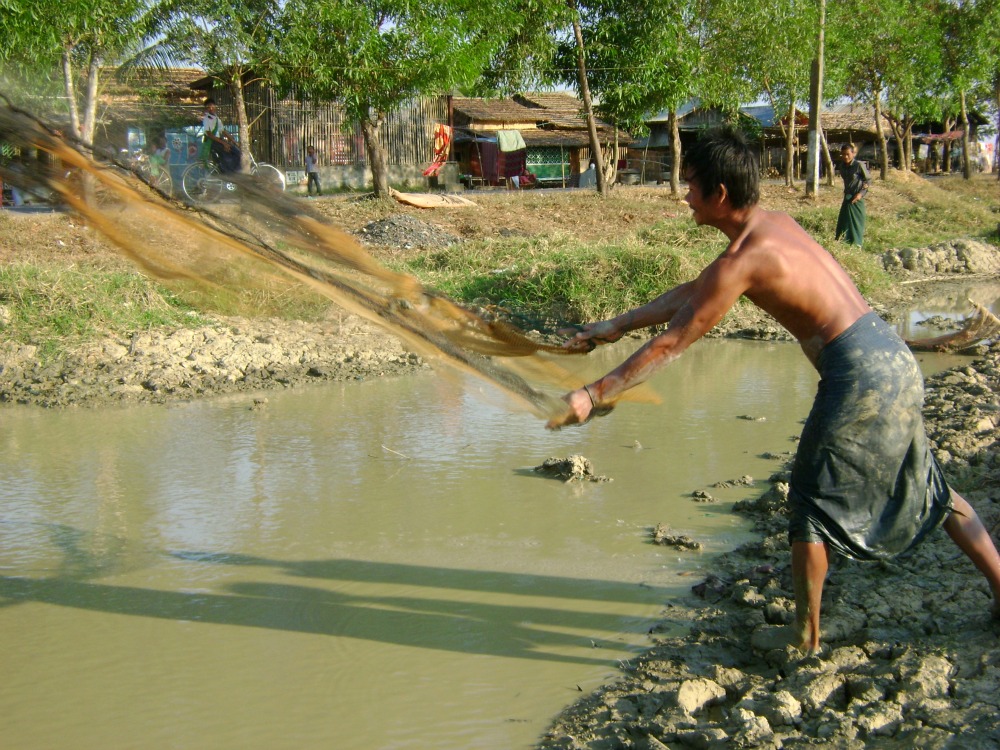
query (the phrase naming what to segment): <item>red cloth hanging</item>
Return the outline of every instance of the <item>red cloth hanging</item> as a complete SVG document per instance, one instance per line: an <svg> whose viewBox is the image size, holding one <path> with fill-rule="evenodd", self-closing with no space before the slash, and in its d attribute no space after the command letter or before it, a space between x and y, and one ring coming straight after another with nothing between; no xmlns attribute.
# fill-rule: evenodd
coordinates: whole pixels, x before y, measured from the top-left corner
<svg viewBox="0 0 1000 750"><path fill-rule="evenodd" d="M434 154L432 163L423 171L423 176L436 176L447 160L450 148L452 137L452 127L438 123L435 127L434 134Z"/></svg>

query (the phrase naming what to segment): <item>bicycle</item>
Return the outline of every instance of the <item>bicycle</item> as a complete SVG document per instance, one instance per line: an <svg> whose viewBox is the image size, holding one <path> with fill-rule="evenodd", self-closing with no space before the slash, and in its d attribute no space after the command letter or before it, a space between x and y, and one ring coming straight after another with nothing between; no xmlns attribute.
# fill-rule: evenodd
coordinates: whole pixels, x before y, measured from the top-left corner
<svg viewBox="0 0 1000 750"><path fill-rule="evenodd" d="M182 174L181 183L184 195L193 203L207 203L217 201L224 192L234 192L237 186L235 182L229 180L221 173L217 164L213 161L198 160L189 165ZM274 166L266 163L258 162L250 155L250 177L258 180L265 188L282 193L286 187L285 175Z"/></svg>
<svg viewBox="0 0 1000 750"><path fill-rule="evenodd" d="M166 195L171 196L173 192L173 181L169 168L164 165L154 164L147 154L138 151L130 157L129 166L144 182Z"/></svg>

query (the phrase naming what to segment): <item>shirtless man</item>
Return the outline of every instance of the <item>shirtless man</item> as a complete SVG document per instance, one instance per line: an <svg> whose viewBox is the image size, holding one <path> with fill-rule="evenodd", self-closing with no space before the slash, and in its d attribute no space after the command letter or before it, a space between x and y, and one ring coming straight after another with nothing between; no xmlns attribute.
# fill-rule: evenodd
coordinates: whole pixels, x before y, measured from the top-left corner
<svg viewBox="0 0 1000 750"><path fill-rule="evenodd" d="M914 357L892 329L874 314L843 268L788 215L759 208L758 156L738 133L725 129L708 133L685 156L687 203L697 224L716 227L730 239L730 245L692 281L678 285L647 304L606 321L588 324L564 344L571 350L586 351L621 338L626 332L668 322L669 326L605 376L566 395L569 411L546 426L553 429L582 422L676 358L718 323L742 295L767 312L792 333L821 376L816 400L802 434L790 481L792 567L796 605L796 646L808 653L819 651L821 596L831 550L862 560L884 559L906 551L940 524L987 579L994 595L993 615L1000 617L1000 555L971 505L948 487L928 445L922 419L923 381Z"/></svg>

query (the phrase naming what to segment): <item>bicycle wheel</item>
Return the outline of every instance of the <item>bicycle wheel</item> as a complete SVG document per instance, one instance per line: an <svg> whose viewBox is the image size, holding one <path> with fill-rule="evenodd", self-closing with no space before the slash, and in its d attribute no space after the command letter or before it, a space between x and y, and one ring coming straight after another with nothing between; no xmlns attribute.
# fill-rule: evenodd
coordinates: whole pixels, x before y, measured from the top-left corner
<svg viewBox="0 0 1000 750"><path fill-rule="evenodd" d="M284 174L274 166L268 164L258 163L253 173L254 177L267 189L276 192L284 192L286 185Z"/></svg>
<svg viewBox="0 0 1000 750"><path fill-rule="evenodd" d="M173 190L172 177L168 169L160 168L156 175L151 175L148 182L152 187L158 190L167 196L171 196Z"/></svg>
<svg viewBox="0 0 1000 750"><path fill-rule="evenodd" d="M196 203L211 202L218 200L224 185L217 166L211 163L207 164L199 161L188 166L182 176L182 188L185 195L189 200Z"/></svg>

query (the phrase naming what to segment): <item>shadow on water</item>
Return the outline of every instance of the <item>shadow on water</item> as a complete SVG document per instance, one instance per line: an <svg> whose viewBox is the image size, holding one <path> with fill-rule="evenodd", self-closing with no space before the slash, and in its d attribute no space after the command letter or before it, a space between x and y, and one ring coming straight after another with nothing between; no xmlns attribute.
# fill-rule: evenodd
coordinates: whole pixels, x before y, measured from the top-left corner
<svg viewBox="0 0 1000 750"><path fill-rule="evenodd" d="M89 535L62 526L55 530L62 553L74 561L55 575L46 577L0 576L0 606L34 602L98 612L188 622L238 626L367 640L425 649L597 665L607 664L607 658L593 658L557 652L581 647L579 632L618 632L622 618L612 613L588 612L581 608L538 605L539 598L548 601L572 600L646 602L657 595L656 588L612 581L349 560L285 561L230 553L170 552L167 557L187 563L268 568L284 575L321 581L415 587L410 595L354 595L325 587L260 581L224 583L224 593L174 591L94 582L85 578L98 577L113 570L107 560L88 565L78 543ZM498 602L465 601L456 593L463 591L496 593ZM620 642L591 637L593 648L620 648ZM519 597L511 603L500 603L504 595Z"/></svg>

